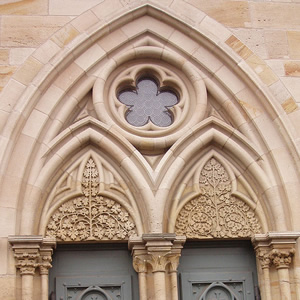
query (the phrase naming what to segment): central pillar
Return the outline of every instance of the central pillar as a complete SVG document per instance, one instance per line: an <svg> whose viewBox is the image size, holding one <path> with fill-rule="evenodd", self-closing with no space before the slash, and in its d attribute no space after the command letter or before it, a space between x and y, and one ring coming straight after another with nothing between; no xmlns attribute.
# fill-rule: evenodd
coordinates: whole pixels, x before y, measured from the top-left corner
<svg viewBox="0 0 300 300"><path fill-rule="evenodd" d="M132 251L134 269L139 273L139 278L140 300L178 300L177 269L182 248L185 241L185 237L172 234L145 234L141 237L134 237L129 240L129 247Z"/></svg>

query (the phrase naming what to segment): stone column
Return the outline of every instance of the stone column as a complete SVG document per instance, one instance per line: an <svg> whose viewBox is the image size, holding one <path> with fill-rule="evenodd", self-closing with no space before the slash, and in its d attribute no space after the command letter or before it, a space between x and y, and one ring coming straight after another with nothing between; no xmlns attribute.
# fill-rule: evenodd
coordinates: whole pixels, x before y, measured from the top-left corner
<svg viewBox="0 0 300 300"><path fill-rule="evenodd" d="M48 238L44 238L41 236L31 236L9 236L9 241L12 247L16 261L16 266L20 271L22 287L21 286L22 294L22 300L34 300L33 289L33 277L37 268L40 267L41 285L41 297L38 297L42 300L48 300L48 271L51 266L53 248L55 247L55 239Z"/></svg>
<svg viewBox="0 0 300 300"><path fill-rule="evenodd" d="M48 280L49 270L52 266L51 264L52 260L53 248L55 248L56 244L55 239L49 238L44 238L40 249L40 256L39 265L41 280L41 300L48 300Z"/></svg>
<svg viewBox="0 0 300 300"><path fill-rule="evenodd" d="M270 300L272 300L271 288L270 277L270 272L271 260L269 256L269 254L270 250L268 241L266 241L266 239L265 235L255 235L255 240L253 239L252 241L254 245L255 252L259 262L262 269L263 277L263 283L264 283L262 287L263 293L263 299Z"/></svg>
<svg viewBox="0 0 300 300"><path fill-rule="evenodd" d="M174 255L174 256L170 258L170 271L169 271L171 275L171 294L172 300L178 300L178 287L177 274L177 270L179 263L179 259L180 255L178 254L179 255Z"/></svg>
<svg viewBox="0 0 300 300"><path fill-rule="evenodd" d="M258 234L253 237L252 241L254 245L256 252L258 258L262 267L265 285L265 296L266 300L272 300L271 290L269 270L271 265L275 266L277 270L281 297L282 300L292 300L290 282L289 268L293 258L295 251L295 247L296 241L300 234L299 232L270 232L266 234Z"/></svg>
<svg viewBox="0 0 300 300"><path fill-rule="evenodd" d="M281 299L286 300L291 300L290 278L289 275L289 268L292 261L292 257L294 256L295 250L295 249L284 250L274 249L270 252L270 257L278 272L279 283L280 285Z"/></svg>
<svg viewBox="0 0 300 300"><path fill-rule="evenodd" d="M134 268L139 273L140 285L140 299L144 300L151 299L147 289L152 288L152 300L178 300L178 295L177 276L176 272L182 247L185 241L185 237L177 236L174 234L146 234L139 238L131 238L129 242L129 247L132 251ZM166 282L168 279L169 274L171 279L169 285L172 289L168 291ZM153 279L153 286L150 286L148 278ZM169 293L170 293L172 298L170 298Z"/></svg>
<svg viewBox="0 0 300 300"><path fill-rule="evenodd" d="M139 284L139 295L140 300L147 300L147 287L146 274L147 272L146 259L145 255L141 255L135 254L133 258L133 266L135 270L138 274Z"/></svg>
<svg viewBox="0 0 300 300"><path fill-rule="evenodd" d="M12 247L16 261L16 266L20 271L22 286L22 300L33 300L33 278L35 271L39 264L39 258L40 254L39 253L40 245L42 241L42 236L12 236L14 237L9 237L9 241L12 245Z"/></svg>

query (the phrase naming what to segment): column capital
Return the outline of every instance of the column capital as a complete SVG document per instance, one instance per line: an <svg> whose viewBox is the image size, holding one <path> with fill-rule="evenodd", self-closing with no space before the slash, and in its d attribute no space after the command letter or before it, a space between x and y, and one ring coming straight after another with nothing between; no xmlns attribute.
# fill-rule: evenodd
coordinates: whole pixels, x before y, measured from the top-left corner
<svg viewBox="0 0 300 300"><path fill-rule="evenodd" d="M52 263L52 258L53 250L56 246L56 240L53 238L44 238L42 244L40 248L40 259L39 263L40 273L42 275L48 275L49 271L49 270L52 266L51 261Z"/></svg>
<svg viewBox="0 0 300 300"><path fill-rule="evenodd" d="M270 253L270 258L277 269L285 268L289 268L290 265L292 261L292 259L295 253L295 249L284 250L272 249Z"/></svg>
<svg viewBox="0 0 300 300"><path fill-rule="evenodd" d="M186 239L185 237L181 236L176 236L176 234L145 234L140 237L134 237L129 240L129 248L132 252L134 263L133 262L134 267L137 272L147 272L150 268L153 273L156 272L162 272L169 271L173 272L177 270L180 254L181 256L181 250Z"/></svg>
<svg viewBox="0 0 300 300"><path fill-rule="evenodd" d="M296 241L300 235L300 232L269 232L265 234L257 234L252 238L252 242L257 256L261 263L262 268L269 268L273 264L277 269L282 268L289 268L292 261L292 257L294 256L295 250Z"/></svg>
<svg viewBox="0 0 300 300"><path fill-rule="evenodd" d="M46 267L50 268L49 262L52 260L51 256L54 248L56 244L55 240L48 238L43 238L42 236L24 235L18 236L9 236L8 239L9 243L12 245L12 249L14 252L14 256L16 260L16 266L20 271L21 275L34 275L35 271L37 267L42 267L44 272Z"/></svg>

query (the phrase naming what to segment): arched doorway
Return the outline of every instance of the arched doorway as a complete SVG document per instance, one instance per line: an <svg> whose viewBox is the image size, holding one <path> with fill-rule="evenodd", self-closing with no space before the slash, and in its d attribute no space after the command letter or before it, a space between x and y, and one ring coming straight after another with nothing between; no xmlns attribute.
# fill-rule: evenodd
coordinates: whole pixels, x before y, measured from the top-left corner
<svg viewBox="0 0 300 300"><path fill-rule="evenodd" d="M58 54L53 65L47 65L46 80L42 72L23 105L28 108L17 121L13 134L15 151L7 151L7 168L14 172L13 163L20 163L19 171L26 185L22 189L16 205L19 232L22 237L37 234L38 238L10 238L17 258L17 268L21 270L23 299L38 298L33 292L33 277L36 269L40 269L42 298L47 299L49 291L45 284L50 266L51 254L43 255L48 238L54 238L58 244L74 243L79 250L83 243L100 246L108 241L115 243L129 241L134 268L138 272L140 300L151 299L178 299L176 272L185 238L198 240L215 239L249 239L255 235L254 242L261 261L268 261L263 267L261 283L266 300L271 299L269 274L279 275L277 281L283 282L282 296L290 295L288 269L292 261L297 234L285 233L293 229L292 220L298 214L291 210L286 190L277 190L284 185L284 169L273 148L286 154L285 164L296 173L293 159L282 131L288 130L283 117L273 105L273 99L252 72L233 51L225 47L227 36L212 35L203 22L198 29L185 22L174 12L170 14L151 4L135 4L117 16L107 16L110 24L96 24L89 32L85 32L68 48ZM97 284L90 277L84 287L71 289L70 293L80 290L73 298L112 297L105 280ZM239 297L218 277L213 277L207 281L206 292L200 292L199 298L211 297L211 291L218 289L227 297ZM135 103L145 96L162 101L168 96L164 106L154 101L151 109ZM60 277L59 264L53 272L49 288L54 289L53 277ZM66 273L71 286L73 274ZM26 148L25 158L17 155ZM272 230L286 234L270 235ZM98 276L97 271L90 271L91 277ZM60 284L56 292L64 286L64 282L57 280ZM119 289L121 282L112 283ZM29 142L23 148L23 139ZM35 216L39 216L38 222L33 222ZM56 253L62 253L62 245ZM25 128L19 133L16 128ZM124 94L133 96L129 100Z"/></svg>

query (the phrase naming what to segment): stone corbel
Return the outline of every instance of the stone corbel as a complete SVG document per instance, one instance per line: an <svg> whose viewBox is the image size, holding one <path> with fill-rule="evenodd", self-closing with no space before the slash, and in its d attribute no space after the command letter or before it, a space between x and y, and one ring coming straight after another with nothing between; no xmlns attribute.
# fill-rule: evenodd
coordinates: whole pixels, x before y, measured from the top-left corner
<svg viewBox="0 0 300 300"><path fill-rule="evenodd" d="M37 268L40 268L41 280L41 287L42 295L41 299L44 300L48 299L48 270L51 266L53 248L55 247L55 240L41 237L43 236L35 236L28 235L24 236L9 236L8 240L12 246L12 250L14 251L14 256L16 260L16 268L20 270L20 272L22 283L22 300L33 300L33 277L35 274Z"/></svg>
<svg viewBox="0 0 300 300"><path fill-rule="evenodd" d="M272 265L276 267L278 273L278 277L280 286L281 298L282 299L290 300L291 298L290 282L289 273L289 268L292 262L293 257L295 253L295 247L297 238L300 236L300 232L270 232L266 234L257 234L252 238L252 242L254 246L258 260L259 260L261 267L263 271L264 281L264 291L266 300L272 300L271 288L270 279L270 268Z"/></svg>
<svg viewBox="0 0 300 300"><path fill-rule="evenodd" d="M132 251L133 259L133 265L135 269L139 274L140 299L144 300L148 299L147 294L147 275L153 275L153 287L154 291L153 296L155 300L166 300L166 276L170 274L172 299L178 299L177 288L177 269L182 248L186 238L181 236L176 236L176 234L146 234L141 237L134 237L129 240L129 247Z"/></svg>

